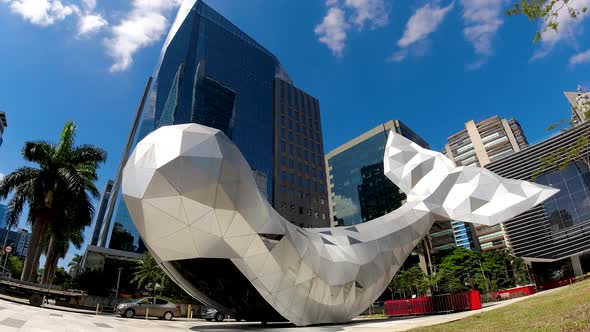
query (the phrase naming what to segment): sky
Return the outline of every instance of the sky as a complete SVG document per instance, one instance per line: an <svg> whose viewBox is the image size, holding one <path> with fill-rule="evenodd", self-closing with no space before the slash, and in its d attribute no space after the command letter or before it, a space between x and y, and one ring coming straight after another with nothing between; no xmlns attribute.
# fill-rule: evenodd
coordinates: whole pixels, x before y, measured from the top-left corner
<svg viewBox="0 0 590 332"><path fill-rule="evenodd" d="M547 32L539 43L532 43L535 31L544 27L523 17L504 17L504 10L510 6L510 0L208 0L207 3L277 56L297 86L320 100L324 143L327 152L383 122L398 118L421 136L436 150L443 149L447 137L462 129L467 120L479 121L495 115L518 119L531 143L551 135L545 130L550 124L569 117L569 106L562 92L589 84L590 54L589 21L586 16L571 20L563 11L559 32ZM0 151L0 177L26 164L20 153L25 141L37 140L56 141L65 122L72 119L78 126L77 144L94 144L108 151L108 161L100 168L98 186L102 190L107 180L114 177L136 108L148 77L152 74L161 46L181 0L0 0L0 110L6 112L8 125ZM590 6L590 0L571 0L570 4L577 7ZM70 250L61 267L78 251Z"/></svg>

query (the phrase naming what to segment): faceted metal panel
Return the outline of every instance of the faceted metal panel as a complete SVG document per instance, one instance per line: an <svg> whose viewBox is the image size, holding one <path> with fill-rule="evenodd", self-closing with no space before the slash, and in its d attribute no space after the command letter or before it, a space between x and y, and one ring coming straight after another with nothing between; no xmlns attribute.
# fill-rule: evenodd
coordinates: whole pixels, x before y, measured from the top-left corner
<svg viewBox="0 0 590 332"><path fill-rule="evenodd" d="M229 260L242 274L251 284L258 293L276 312L296 325L342 322L349 321L367 308L384 290L407 257L437 219L446 218L489 225L496 224L522 213L556 193L555 189L523 181L504 179L486 170L475 167L455 167L443 154L425 149L391 131L385 151L384 166L386 176L408 194L408 202L397 210L368 222L350 227L305 229L293 225L275 212L258 190L249 165L234 144L220 131L196 124L186 124L159 128L150 134L137 145L124 170L123 195L130 213L146 245L175 281L192 295L208 304L224 307L230 303L219 303L202 288L207 285L196 278L178 277L178 271L170 271L166 266L184 266L180 262L191 259Z"/></svg>

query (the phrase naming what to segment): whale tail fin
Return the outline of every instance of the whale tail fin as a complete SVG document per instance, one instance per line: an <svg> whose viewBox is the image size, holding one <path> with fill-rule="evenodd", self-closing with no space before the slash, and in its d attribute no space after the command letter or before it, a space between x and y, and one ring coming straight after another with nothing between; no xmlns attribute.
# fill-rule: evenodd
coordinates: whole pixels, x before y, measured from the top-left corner
<svg viewBox="0 0 590 332"><path fill-rule="evenodd" d="M474 166L460 167L455 167L452 161L441 153L422 148L415 143L392 131L389 136L384 157L384 172L388 178L407 194L409 201L421 201L421 207L448 219L488 225L492 225L500 223L526 211L557 193L560 190L526 181L506 179L488 170Z"/></svg>

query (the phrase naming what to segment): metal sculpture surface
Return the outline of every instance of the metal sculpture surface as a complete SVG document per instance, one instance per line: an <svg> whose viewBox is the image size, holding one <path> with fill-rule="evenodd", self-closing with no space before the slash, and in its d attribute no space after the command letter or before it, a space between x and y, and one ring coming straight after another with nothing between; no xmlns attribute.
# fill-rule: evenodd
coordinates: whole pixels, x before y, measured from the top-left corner
<svg viewBox="0 0 590 332"><path fill-rule="evenodd" d="M385 151L384 166L386 176L407 193L407 202L398 210L368 222L350 227L303 229L292 224L279 215L259 193L249 165L235 145L221 131L196 124L163 127L151 133L137 145L124 170L123 185L124 199L134 222L147 246L173 280L196 298L236 317L267 321L284 318L298 325L349 321L367 308L385 289L406 258L436 220L452 219L488 225L496 224L522 213L556 193L555 189L523 181L504 179L484 169L473 167L456 167L443 154L425 149L391 131Z"/></svg>

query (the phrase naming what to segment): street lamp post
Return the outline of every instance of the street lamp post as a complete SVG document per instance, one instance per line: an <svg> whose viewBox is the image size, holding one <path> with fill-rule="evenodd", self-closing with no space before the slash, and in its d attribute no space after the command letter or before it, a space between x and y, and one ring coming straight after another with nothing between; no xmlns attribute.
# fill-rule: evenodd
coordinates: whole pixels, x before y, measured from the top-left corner
<svg viewBox="0 0 590 332"><path fill-rule="evenodd" d="M119 268L118 269L118 274L116 290L116 299L118 299L119 289L120 282L121 272L123 268L121 267Z"/></svg>

